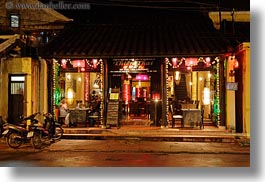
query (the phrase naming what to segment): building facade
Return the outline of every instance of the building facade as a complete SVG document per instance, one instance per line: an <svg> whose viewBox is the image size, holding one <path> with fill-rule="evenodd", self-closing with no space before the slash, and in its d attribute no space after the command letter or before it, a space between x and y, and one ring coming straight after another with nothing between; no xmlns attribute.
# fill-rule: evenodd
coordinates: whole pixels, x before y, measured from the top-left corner
<svg viewBox="0 0 265 182"><path fill-rule="evenodd" d="M71 20L53 10L48 8L45 9L29 8L41 2L33 0L22 1L24 2L13 0L15 1L2 1L0 5L1 6L0 19L0 44L1 49L0 52L1 65L0 76L0 93L2 100L0 104L0 115L2 118L10 123L18 123L20 115L28 115L38 111L47 111L47 64L38 56L39 48L46 44L49 40L52 37L63 28L65 23Z"/></svg>
<svg viewBox="0 0 265 182"><path fill-rule="evenodd" d="M90 101L89 93L93 92L93 80L99 75L101 82L98 92L101 99L101 118L103 126L108 125L108 104L112 90L118 90L122 113L128 117L139 116L148 117L157 126L167 127L170 119L169 104L176 101L189 104L196 109L204 108L204 117L211 120L218 126L227 126L226 109L227 105L226 100L226 63L233 52L233 48L229 40L220 32L213 27L213 23L208 17L200 13L189 14L161 12L152 12L149 17L145 17L140 12L132 21L111 23L107 23L103 21L86 24L73 24L66 28L46 49L44 57L51 65L54 71L53 75L58 75L64 81L59 83L57 77L53 77L53 84L50 88L58 88L58 100L65 96L73 100L72 107L76 106L76 100ZM50 106L55 108L57 100L51 99ZM55 94L55 89L50 92L51 97ZM159 112L154 113L155 106ZM159 104L155 105L157 99ZM144 107L140 106L144 103Z"/></svg>

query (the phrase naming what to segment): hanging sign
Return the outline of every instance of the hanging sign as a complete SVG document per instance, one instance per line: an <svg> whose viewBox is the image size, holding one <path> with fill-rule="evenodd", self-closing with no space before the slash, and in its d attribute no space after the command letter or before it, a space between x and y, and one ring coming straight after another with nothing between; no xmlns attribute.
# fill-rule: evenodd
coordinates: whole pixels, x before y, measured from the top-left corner
<svg viewBox="0 0 265 182"><path fill-rule="evenodd" d="M131 72L138 71L151 72L155 72L153 68L157 69L160 67L156 65L161 62L157 61L153 60L155 59L113 59L111 63L110 61L110 68L111 72Z"/></svg>

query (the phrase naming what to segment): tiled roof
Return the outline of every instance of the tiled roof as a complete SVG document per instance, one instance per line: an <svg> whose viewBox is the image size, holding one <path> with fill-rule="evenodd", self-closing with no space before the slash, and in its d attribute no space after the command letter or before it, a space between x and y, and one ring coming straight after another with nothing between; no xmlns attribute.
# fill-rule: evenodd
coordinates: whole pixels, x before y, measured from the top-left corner
<svg viewBox="0 0 265 182"><path fill-rule="evenodd" d="M19 23L20 25L18 33L20 30L25 31L37 30L58 29L62 29L64 24L68 22L71 22L72 20L61 14L49 7L49 4L46 6L37 0L25 0L21 1L15 0L1 0L0 5L0 26L3 27L9 28L9 15L12 13L19 13L20 22ZM9 8L7 8L7 5L9 5Z"/></svg>
<svg viewBox="0 0 265 182"><path fill-rule="evenodd" d="M10 47L19 39L19 35L17 34L13 34L15 35L0 35L0 53Z"/></svg>
<svg viewBox="0 0 265 182"><path fill-rule="evenodd" d="M1 39L0 37L0 44L6 41L6 39Z"/></svg>
<svg viewBox="0 0 265 182"><path fill-rule="evenodd" d="M160 57L183 56L188 56L192 55L196 56L211 55L216 55L226 53L230 47L230 43L213 27L212 23L208 18L204 19L194 17L174 19L170 21L157 23L141 23L121 24L117 23L113 24L74 24L70 25L45 47L42 57L59 58L111 58Z"/></svg>

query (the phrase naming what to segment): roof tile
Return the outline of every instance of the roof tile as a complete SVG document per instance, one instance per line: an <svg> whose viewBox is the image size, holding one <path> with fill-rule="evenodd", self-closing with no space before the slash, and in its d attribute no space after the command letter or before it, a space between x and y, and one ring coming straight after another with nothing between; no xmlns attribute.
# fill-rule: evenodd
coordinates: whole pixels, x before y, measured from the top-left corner
<svg viewBox="0 0 265 182"><path fill-rule="evenodd" d="M95 57L102 58L138 57L167 57L174 56L197 55L197 56L219 54L225 53L230 45L230 42L222 36L222 34L213 28L212 22L207 20L202 22L202 20L187 22L176 19L175 23L149 24L72 24L65 28L58 37L53 40L45 47L43 57L66 58L91 58Z"/></svg>

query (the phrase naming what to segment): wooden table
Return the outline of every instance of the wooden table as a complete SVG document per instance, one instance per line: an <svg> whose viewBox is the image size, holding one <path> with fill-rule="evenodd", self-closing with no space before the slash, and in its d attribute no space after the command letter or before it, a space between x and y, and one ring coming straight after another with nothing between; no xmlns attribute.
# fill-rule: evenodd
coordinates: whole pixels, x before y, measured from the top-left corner
<svg viewBox="0 0 265 182"><path fill-rule="evenodd" d="M187 125L191 126L189 127L194 127L194 125L199 126L199 124L201 121L201 110L199 109L182 109L183 113L183 118L184 126Z"/></svg>

